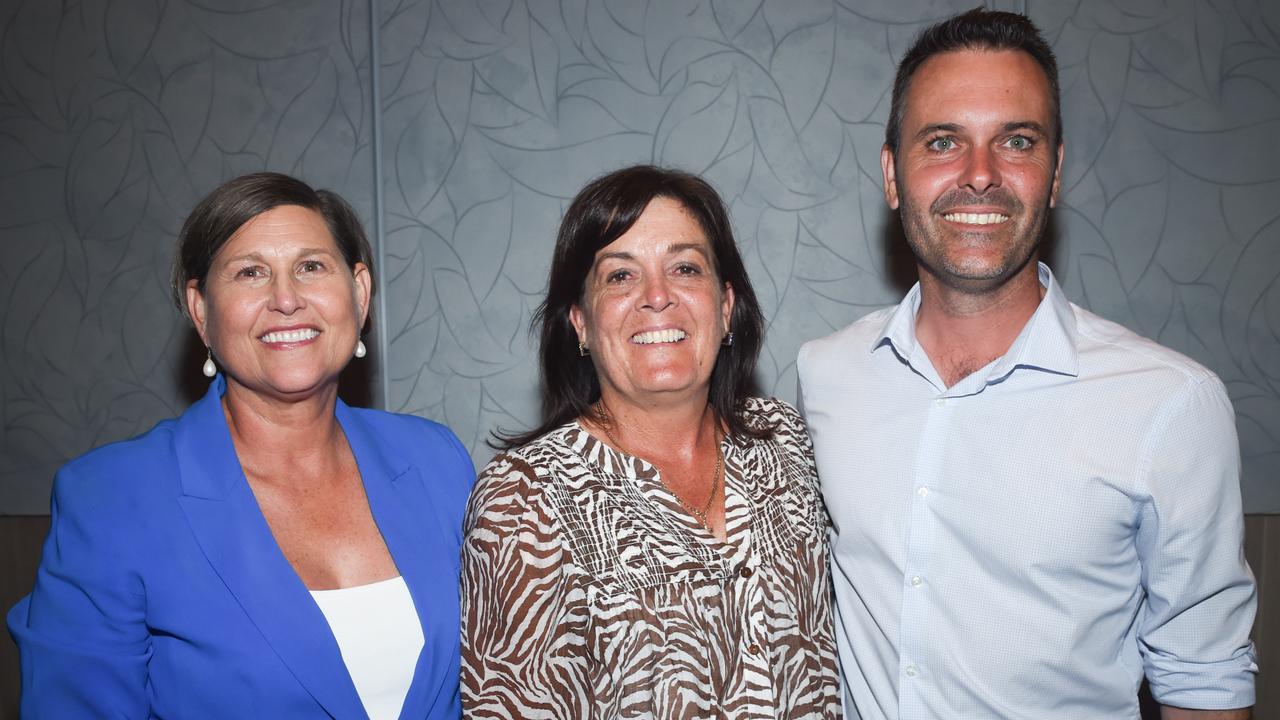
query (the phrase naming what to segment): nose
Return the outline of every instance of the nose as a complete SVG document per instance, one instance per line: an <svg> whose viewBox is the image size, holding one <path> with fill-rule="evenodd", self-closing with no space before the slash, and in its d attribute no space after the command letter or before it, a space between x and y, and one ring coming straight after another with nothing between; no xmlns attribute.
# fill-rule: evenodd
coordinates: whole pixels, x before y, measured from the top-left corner
<svg viewBox="0 0 1280 720"><path fill-rule="evenodd" d="M671 293L666 275L662 273L648 274L645 279L642 294L642 307L660 311L666 308L673 303L673 297Z"/></svg>
<svg viewBox="0 0 1280 720"><path fill-rule="evenodd" d="M993 151L986 147L978 147L968 154L959 183L961 187L969 187L975 194L980 195L1001 184L1001 177L998 165L998 161Z"/></svg>
<svg viewBox="0 0 1280 720"><path fill-rule="evenodd" d="M305 305L303 297L298 287L296 278L289 274L278 274L273 278L270 290L269 309L279 312L285 315L290 315Z"/></svg>

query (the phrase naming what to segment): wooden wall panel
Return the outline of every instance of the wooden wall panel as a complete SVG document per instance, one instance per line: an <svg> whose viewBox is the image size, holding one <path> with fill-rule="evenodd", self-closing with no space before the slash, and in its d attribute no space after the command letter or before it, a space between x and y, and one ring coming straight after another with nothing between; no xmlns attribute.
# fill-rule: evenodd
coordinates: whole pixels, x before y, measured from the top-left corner
<svg viewBox="0 0 1280 720"><path fill-rule="evenodd" d="M28 593L33 585L44 539L49 529L49 516L0 516L0 611L7 615L8 610L22 597ZM0 720L17 719L20 678L18 652L6 627L0 639Z"/></svg>
<svg viewBox="0 0 1280 720"><path fill-rule="evenodd" d="M1272 720L1280 717L1280 683L1275 680L1280 677L1280 515L1246 515L1245 552L1258 583L1259 609L1253 632L1260 672L1257 685L1257 703L1254 714L1255 720Z"/></svg>

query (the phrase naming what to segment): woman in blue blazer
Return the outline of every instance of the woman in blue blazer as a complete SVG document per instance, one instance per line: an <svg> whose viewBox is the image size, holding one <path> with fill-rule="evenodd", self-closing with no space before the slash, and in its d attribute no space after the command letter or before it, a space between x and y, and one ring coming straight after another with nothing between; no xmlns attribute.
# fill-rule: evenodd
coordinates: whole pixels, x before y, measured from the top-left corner
<svg viewBox="0 0 1280 720"><path fill-rule="evenodd" d="M462 512L475 474L468 455L448 428L420 418L348 407L337 399L337 375L351 358L366 354L360 338L373 290L369 246L353 212L340 198L283 175L262 173L232 180L203 200L184 226L174 273L175 294L210 351L204 370L213 380L207 394L177 419L163 421L141 437L100 448L66 465L55 478L51 526L35 588L7 617L22 658L24 717L227 718L459 718L459 555Z"/></svg>

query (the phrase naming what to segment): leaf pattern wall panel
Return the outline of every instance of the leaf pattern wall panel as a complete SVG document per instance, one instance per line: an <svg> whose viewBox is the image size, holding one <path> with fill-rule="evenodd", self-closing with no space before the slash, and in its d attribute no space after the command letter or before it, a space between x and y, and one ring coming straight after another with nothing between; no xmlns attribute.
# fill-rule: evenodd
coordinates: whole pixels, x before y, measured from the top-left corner
<svg viewBox="0 0 1280 720"><path fill-rule="evenodd" d="M312 3L298 0L211 5L191 0L57 3L23 0L0 4L0 239L0 466L0 513L42 513L48 511L49 479L61 463L100 444L133 435L178 412L204 387L198 343L168 298L168 269L181 221L200 198L220 182L241 173L273 168L345 194L368 219L374 206L368 2Z"/></svg>
<svg viewBox="0 0 1280 720"><path fill-rule="evenodd" d="M426 0L382 4L381 61L386 213L388 372L392 408L442 419L458 433L481 465L493 454L484 442L491 428L526 429L538 419L536 340L527 329L543 293L558 221L570 198L591 178L626 164L650 162L678 167L707 176L725 198L757 293L771 322L759 376L765 391L791 401L795 394L794 358L801 342L835 330L875 307L893 302L905 288L890 281L889 218L882 198L878 159L895 59L922 25L971 6L966 2L832 2L828 0L658 0L650 3L615 0Z"/></svg>
<svg viewBox="0 0 1280 720"><path fill-rule="evenodd" d="M1052 264L1071 298L1090 309L1192 357L1215 371L1227 386L1236 410L1244 467L1243 490L1249 512L1280 512L1280 489L1275 470L1280 451L1280 221L1280 99L1280 4L1273 2L1120 2L1088 0L1076 3L1028 2L1028 13L1051 38L1060 63L1067 154Z"/></svg>

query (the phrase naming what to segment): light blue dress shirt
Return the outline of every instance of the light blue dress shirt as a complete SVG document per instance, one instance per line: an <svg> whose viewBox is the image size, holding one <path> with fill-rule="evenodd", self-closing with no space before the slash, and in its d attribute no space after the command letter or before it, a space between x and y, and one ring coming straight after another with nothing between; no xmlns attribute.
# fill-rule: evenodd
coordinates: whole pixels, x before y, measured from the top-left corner
<svg viewBox="0 0 1280 720"><path fill-rule="evenodd" d="M1069 303L1044 265L1039 266L1046 297L1006 354L947 389L914 334L919 285L898 306L872 313L847 328L801 348L798 365L803 409L813 439L824 496L833 523L831 557L837 604L837 632L847 715L861 720L941 718L1139 718L1136 693L1145 673L1157 701L1174 706L1222 709L1253 705L1256 664L1249 633L1256 609L1255 583L1243 555L1238 445L1230 403L1221 382L1201 365Z"/></svg>

